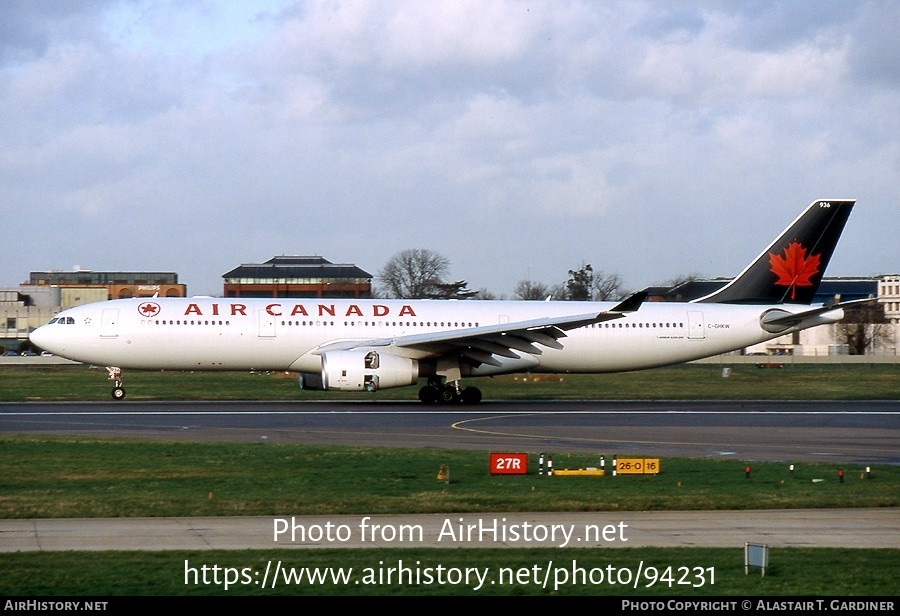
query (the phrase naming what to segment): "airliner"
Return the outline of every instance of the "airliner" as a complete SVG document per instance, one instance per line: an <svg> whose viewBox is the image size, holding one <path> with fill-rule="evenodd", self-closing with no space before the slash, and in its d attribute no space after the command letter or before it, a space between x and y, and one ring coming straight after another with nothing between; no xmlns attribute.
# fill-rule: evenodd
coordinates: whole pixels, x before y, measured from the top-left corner
<svg viewBox="0 0 900 616"><path fill-rule="evenodd" d="M814 201L742 272L719 290L688 302L648 302L645 290L618 302L562 301L165 297L118 299L67 308L31 334L31 341L41 349L78 362L106 366L113 384L112 397L118 401L125 397L123 370L258 370L295 372L301 388L368 392L422 384L417 395L423 403L479 403L483 397L478 387L461 385L463 378L522 373L604 373L630 371L673 365L741 349L790 333L841 320L848 303L835 299L813 305L814 295L856 200L828 199Z"/></svg>

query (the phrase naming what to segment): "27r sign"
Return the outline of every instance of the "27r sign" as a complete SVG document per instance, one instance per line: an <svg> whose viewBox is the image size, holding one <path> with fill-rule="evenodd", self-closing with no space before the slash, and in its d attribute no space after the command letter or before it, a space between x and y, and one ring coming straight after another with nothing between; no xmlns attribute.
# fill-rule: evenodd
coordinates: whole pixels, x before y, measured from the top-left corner
<svg viewBox="0 0 900 616"><path fill-rule="evenodd" d="M490 473L494 475L501 474L527 474L528 453L490 453Z"/></svg>

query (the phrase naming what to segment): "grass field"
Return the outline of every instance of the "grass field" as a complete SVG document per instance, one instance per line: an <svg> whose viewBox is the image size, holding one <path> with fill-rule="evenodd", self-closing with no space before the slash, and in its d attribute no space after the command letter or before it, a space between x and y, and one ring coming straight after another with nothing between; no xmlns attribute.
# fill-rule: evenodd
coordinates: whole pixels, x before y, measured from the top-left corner
<svg viewBox="0 0 900 616"><path fill-rule="evenodd" d="M841 365L837 364L795 364L779 369L760 369L752 365L690 364L652 370L601 375L520 375L465 380L465 384L478 385L486 399L641 399L648 400L699 399L850 400L857 399L900 400L900 364ZM300 390L293 373L125 371L126 400L316 400L320 399L417 400L417 388L411 387L382 390L373 394ZM110 400L110 386L105 369L79 365L20 366L0 365L0 390L3 401L55 401ZM723 367L729 367L729 377L723 377Z"/></svg>
<svg viewBox="0 0 900 616"><path fill-rule="evenodd" d="M85 438L0 437L0 518L103 516L283 515L396 512L583 511L880 506L900 506L900 468L847 469L845 483L836 481L835 465L798 465L792 476L783 463L753 463L752 478L744 477L742 461L664 459L658 476L551 479L526 476L495 477L488 474L486 452L221 443L176 443ZM786 548L773 551L766 576L743 574L743 545L730 549L597 549L435 550L422 549L195 552L37 552L0 554L0 594L22 596L343 595L449 595L776 596L896 596L900 550ZM621 375L486 379L478 381L487 398L584 399L900 399L900 380L895 366L795 366L774 371L740 366L724 379L720 366L697 365ZM303 400L334 394L299 391L292 377L279 374L152 373L127 373L128 399ZM78 366L39 368L3 367L0 371L2 400L110 400L105 372ZM185 578L188 563L258 571L276 560L290 567L355 568L352 583L295 584L263 589L257 584L201 584ZM475 589L472 584L363 579L363 571L382 572L400 562L426 567L519 571L520 577ZM630 573L648 565L656 574L634 585L599 583L540 585L527 573L550 562L597 572L611 566ZM558 452L570 467L596 464L596 460ZM415 397L415 388L378 392L375 396ZM447 485L435 479L442 463L452 468L452 481ZM681 568L706 576L702 586L696 577L677 584Z"/></svg>
<svg viewBox="0 0 900 616"><path fill-rule="evenodd" d="M900 507L900 468L892 466L861 467L839 463L797 464L792 474L787 463L754 461L749 480L744 474L745 461L663 458L659 475L574 477L539 477L537 454L530 454L528 475L497 476L489 474L489 452L265 443L197 443L99 439L84 437L0 437L0 518L99 517L425 513L522 511L607 511L881 507ZM556 468L578 468L598 465L594 455L552 451ZM450 484L436 480L444 464L450 469ZM845 482L838 481L837 467L845 468Z"/></svg>

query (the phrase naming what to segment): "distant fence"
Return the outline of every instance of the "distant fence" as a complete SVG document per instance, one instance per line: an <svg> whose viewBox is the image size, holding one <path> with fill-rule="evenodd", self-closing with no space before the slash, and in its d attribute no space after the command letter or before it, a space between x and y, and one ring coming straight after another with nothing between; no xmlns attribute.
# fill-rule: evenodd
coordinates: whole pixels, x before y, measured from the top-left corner
<svg viewBox="0 0 900 616"><path fill-rule="evenodd" d="M77 364L80 362L75 362L70 360L54 356L0 356L0 365L48 365L71 364Z"/></svg>
<svg viewBox="0 0 900 616"><path fill-rule="evenodd" d="M730 364L754 364L763 365L782 364L786 366L794 364L849 364L856 365L879 364L900 364L900 356L892 355L833 355L811 356L775 355L737 355L725 354L694 361L690 363L723 365Z"/></svg>

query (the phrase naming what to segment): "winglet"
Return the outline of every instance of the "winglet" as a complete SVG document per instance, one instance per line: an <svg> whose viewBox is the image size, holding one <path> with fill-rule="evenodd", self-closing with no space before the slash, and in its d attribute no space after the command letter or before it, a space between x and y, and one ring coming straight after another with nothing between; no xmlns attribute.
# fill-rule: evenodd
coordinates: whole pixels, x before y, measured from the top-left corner
<svg viewBox="0 0 900 616"><path fill-rule="evenodd" d="M637 311L642 304L646 299L648 295L648 291L641 291L633 294L609 310L608 313L627 313Z"/></svg>

